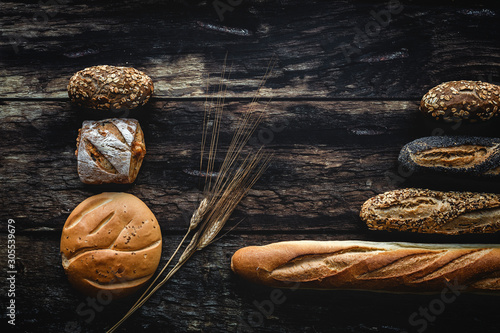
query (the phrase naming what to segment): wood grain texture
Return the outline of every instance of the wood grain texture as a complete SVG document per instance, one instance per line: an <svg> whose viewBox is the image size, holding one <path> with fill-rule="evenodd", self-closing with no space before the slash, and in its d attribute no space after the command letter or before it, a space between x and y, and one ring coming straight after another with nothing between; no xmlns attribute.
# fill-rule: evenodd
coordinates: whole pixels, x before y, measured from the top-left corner
<svg viewBox="0 0 500 333"><path fill-rule="evenodd" d="M274 96L293 98L387 98L419 99L431 87L445 81L462 79L500 81L500 47L495 36L500 27L498 8L420 4L403 1L389 11L387 2L344 1L340 2L316 1L304 5L302 1L257 1L245 2L224 12L221 20L211 1L162 2L158 1L123 1L118 7L112 1L86 1L60 0L58 5L43 5L30 1L2 1L2 36L0 40L2 84L0 88L0 96L11 98L65 98L67 81L76 71L92 65L106 64L138 67L154 80L156 97L204 97L206 74L218 76L226 52L232 65L232 75L235 84L228 94L235 97L250 97L273 54L278 58L275 74L269 83Z"/></svg>
<svg viewBox="0 0 500 333"><path fill-rule="evenodd" d="M403 9L377 28L375 14L387 9L388 2L376 1L245 1L219 16L211 1L133 1L26 0L1 2L0 77L0 210L1 214L0 253L6 258L6 219L16 219L17 292L18 332L99 332L113 324L126 311L133 300L102 307L91 319L87 300L70 288L60 263L59 238L64 221L75 206L89 196L105 191L125 191L140 197L156 215L164 234L163 263L178 241L201 197L202 182L197 178L206 77L219 78L225 54L232 65L229 83L227 112L223 119L222 140L227 143L273 54L278 61L263 96L274 96L265 120L250 142L253 148L264 142L275 155L272 165L235 212L222 233L231 232L195 257L121 329L125 332L149 331L188 332L412 332L419 328L410 324L409 316L434 300L435 296L337 292L319 293L306 291L284 292L286 300L264 315L258 306L269 299L273 290L247 284L230 273L229 260L234 251L244 246L296 239L356 239L382 241L499 243L500 234L450 237L369 231L359 218L359 209L365 200L378 193L410 185L442 190L500 191L500 183L441 177L421 178L398 169L397 158L402 145L422 136L465 134L498 137L498 123L449 125L425 120L418 112L418 101L428 89L444 81L466 79L500 83L499 6L467 1L401 1ZM87 186L78 181L75 152L77 132L83 121L117 116L138 118L145 133L147 155L134 186ZM83 112L69 103L66 87L70 77L81 68L101 64L133 66L151 76L156 86L152 102L138 111L101 114ZM429 324L428 331L464 331L498 332L497 299L480 295L461 295ZM2 303L8 301L6 284L0 285Z"/></svg>
<svg viewBox="0 0 500 333"><path fill-rule="evenodd" d="M363 102L278 102L270 103L264 120L250 141L250 145L256 148L262 143L275 155L269 169L242 203L235 216L250 220L241 227L252 230L295 230L300 225L307 225L307 229L360 230L358 212L363 202L373 195L399 187L412 178L397 168L397 157L402 146L422 133L436 130L432 128L415 128L421 117L414 102L387 101ZM135 184L128 186L113 185L91 186L81 183L77 175L75 151L77 133L83 119L97 116L73 110L68 102L24 102L8 101L1 106L0 143L4 155L0 159L2 182L2 210L21 221L23 228L57 228L62 225L72 209L87 197L105 191L126 191L138 196L148 204L164 228L182 232L201 197L202 179L192 174L199 171L201 128L203 121L203 102L154 102L149 109L136 114L144 131L147 153ZM221 143L227 145L238 121L248 103L235 101L228 103L221 130ZM484 191L498 189L498 181L488 182L477 182L477 189ZM492 124L490 132L496 131ZM220 154L218 164L223 160Z"/></svg>
<svg viewBox="0 0 500 333"><path fill-rule="evenodd" d="M135 315L128 320L119 332L155 331L182 332L351 332L373 332L373 327L380 327L381 332L402 331L413 331L421 325L411 325L408 318L421 307L428 307L430 302L436 299L436 295L384 294L367 292L337 291L277 290L247 283L232 273L230 269L230 258L237 249L245 245L262 244L287 239L351 239L358 235L329 236L322 234L300 235L276 235L230 235L199 253ZM18 259L17 300L19 306L17 330L24 332L59 331L78 332L101 332L110 327L128 308L135 299L127 299L109 304L107 299L95 300L95 308L90 305L88 300L75 292L68 283L60 263L58 238L46 233L35 232L17 238ZM496 306L499 297L473 294L461 294L429 325L436 330L496 332ZM166 261L166 255L173 250L180 237L165 235L162 264ZM270 307L271 293L281 301ZM7 288L3 283L0 289L4 296Z"/></svg>
<svg viewBox="0 0 500 333"><path fill-rule="evenodd" d="M364 201L375 194L395 188L405 179L398 174L396 161L401 147L419 134L412 126L421 117L414 102L377 101L373 102L272 102L264 120L251 141L251 145L258 147L260 143L267 143L267 149L276 155L269 169L241 205L235 216L251 220L243 225L252 230L286 229L293 230L305 223L310 229L358 230L358 209ZM108 185L92 186L82 184L77 176L75 150L77 132L83 118L90 116L71 109L69 102L11 102L2 104L0 144L4 154L0 161L3 181L2 210L23 221L22 228L59 227L74 207L90 195L111 190L124 190L136 195L146 202L166 229L184 230L188 217L194 210L201 196L202 179L191 174L199 170L200 136L203 119L203 102L156 102L148 109L137 115L145 134L147 153L135 185L129 186ZM223 119L221 142L227 144L247 103L230 102Z"/></svg>

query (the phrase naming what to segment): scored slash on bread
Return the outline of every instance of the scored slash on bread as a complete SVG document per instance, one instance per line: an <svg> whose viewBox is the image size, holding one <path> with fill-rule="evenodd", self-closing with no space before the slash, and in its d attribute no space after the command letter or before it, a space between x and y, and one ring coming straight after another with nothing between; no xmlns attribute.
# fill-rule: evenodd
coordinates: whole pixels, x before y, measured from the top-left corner
<svg viewBox="0 0 500 333"><path fill-rule="evenodd" d="M436 172L453 174L458 175L483 176L489 177L500 176L500 138L475 137L459 136L432 136L417 139L407 144L401 149L398 160L402 166L412 172L424 172L431 173Z"/></svg>
<svg viewBox="0 0 500 333"><path fill-rule="evenodd" d="M449 122L452 121L457 122L462 120L466 120L472 122L488 120L500 114L500 86L485 82L461 80L462 81L451 81L442 83L429 90L423 97L421 101L420 108L421 112L438 120L442 119Z"/></svg>
<svg viewBox="0 0 500 333"><path fill-rule="evenodd" d="M154 215L144 202L133 195L125 193L103 193L88 198L78 205L72 212L66 221L62 231L60 246L63 267L71 284L86 295L96 296L100 291L109 291L115 298L127 295L138 289L152 277L159 263L162 246L162 237L159 225Z"/></svg>
<svg viewBox="0 0 500 333"><path fill-rule="evenodd" d="M78 173L82 182L89 184L116 183L128 184L134 182L141 166L146 152L143 133L138 121L134 119L123 119L114 118L98 121L84 121L77 140L77 148L76 152L78 164Z"/></svg>
<svg viewBox="0 0 500 333"><path fill-rule="evenodd" d="M448 283L459 285L462 291L493 292L500 292L500 245L423 244L361 241L289 241L274 243L263 246L252 246L239 249L232 257L231 268L237 274L250 281L274 287L320 289L349 289L394 292L442 292Z"/></svg>
<svg viewBox="0 0 500 333"><path fill-rule="evenodd" d="M500 230L500 195L491 193L453 192L445 192L413 188L389 191L371 198L364 203L360 212L360 216L370 229L394 231L407 231L423 233L447 234L452 235L470 233L492 233Z"/></svg>

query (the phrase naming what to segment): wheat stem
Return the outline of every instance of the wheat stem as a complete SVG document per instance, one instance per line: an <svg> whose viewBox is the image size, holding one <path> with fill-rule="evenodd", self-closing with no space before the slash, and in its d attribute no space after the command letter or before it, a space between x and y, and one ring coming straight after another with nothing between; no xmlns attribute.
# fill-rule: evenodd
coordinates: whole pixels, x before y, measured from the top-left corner
<svg viewBox="0 0 500 333"><path fill-rule="evenodd" d="M272 156L263 152L262 148L254 155L247 155L239 162L243 149L256 129L263 116L263 111L257 117L252 118L256 104L259 100L260 90L268 79L275 63L274 56L270 62L266 72L260 83L249 108L244 114L237 127L225 156L221 167L214 183L209 176L214 168L219 142L220 127L227 89L224 80L229 78L229 73L226 79L226 54L221 75L219 79L219 92L214 110L214 96L212 95L210 104L205 103L202 137L202 144L200 160L200 171L203 170L203 159L209 131L208 128L210 120L213 114L213 122L208 153L205 180L204 197L193 214L187 231L174 252L155 279L132 307L107 333L112 333L127 319L134 313L188 261L194 253L212 243L229 218L236 207L263 173L269 164ZM162 280L158 281L186 241L189 234L193 234L192 238L180 256L178 261ZM210 83L207 79L207 91ZM267 110L268 102L265 107Z"/></svg>

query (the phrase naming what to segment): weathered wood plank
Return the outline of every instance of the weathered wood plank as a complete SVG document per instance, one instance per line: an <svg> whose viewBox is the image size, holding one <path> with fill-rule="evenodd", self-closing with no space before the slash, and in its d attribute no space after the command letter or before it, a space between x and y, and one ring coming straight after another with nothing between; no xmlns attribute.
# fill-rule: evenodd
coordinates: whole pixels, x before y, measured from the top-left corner
<svg viewBox="0 0 500 333"><path fill-rule="evenodd" d="M358 217L359 208L364 201L375 194L403 186L412 179L398 170L396 161L399 151L404 144L418 137L431 134L436 128L424 126L415 102L384 101L366 102L338 101L334 102L278 102L271 102L265 119L251 140L251 145L258 147L260 142L267 143L268 150L275 154L272 164L235 213L235 219L246 219L240 227L244 230L295 230L299 228L322 230L355 231L363 230ZM76 172L76 158L74 154L77 132L82 120L89 116L72 109L69 102L22 102L10 101L1 105L0 140L0 164L2 187L1 198L2 212L21 221L22 228L60 228L73 208L88 196L105 191L125 191L135 194L146 202L157 216L162 226L168 230L183 230L201 197L201 179L189 174L198 170L203 116L203 102L156 102L138 117L145 133L147 154L137 180L133 186L91 186L81 183ZM247 103L229 102L223 121L220 142L227 144ZM466 188L481 191L498 191L498 182L456 183L440 184L434 181L418 183L428 187L450 186L455 189ZM477 126L483 135L494 135L497 128L495 124Z"/></svg>
<svg viewBox="0 0 500 333"><path fill-rule="evenodd" d="M469 3L450 2L443 5L432 5L401 1L399 6L388 9L388 2L316 1L304 5L302 1L259 1L242 3L232 10L225 11L221 20L211 1L199 2L124 1L118 6L113 2L56 0L47 2L25 1L3 1L0 19L2 23L0 84L0 96L6 98L66 98L66 85L72 74L78 70L91 65L106 64L135 66L153 77L156 86L155 95L163 98L204 96L206 75L218 76L226 52L233 64L231 76L233 83L228 96L250 97L273 54L278 58L274 77L268 82L276 98L351 98L418 99L431 87L441 82L456 79L479 79L500 83L500 45L496 36L500 28L498 8L494 5L473 6Z"/></svg>
<svg viewBox="0 0 500 333"><path fill-rule="evenodd" d="M412 332L422 327L421 315L417 315L412 322L409 317L441 299L439 295L383 294L370 292L282 290L283 301L271 307L270 302L272 289L247 283L233 274L230 269L230 258L237 249L244 246L264 244L275 241L297 239L360 239L357 235L341 235L309 234L310 235L229 235L195 255L142 309L122 326L120 332L155 331L182 332L338 332ZM107 299L95 299L95 306L74 291L66 280L60 261L58 236L53 233L33 233L16 237L16 252L18 268L16 279L16 328L22 332L101 332L115 323L134 301L134 297L109 304ZM497 296L460 294L450 302L429 312L434 319L427 321L429 331L463 331L497 332ZM181 237L165 234L162 264ZM8 286L3 283L0 287L2 301L6 298ZM3 256L5 248L2 237L1 250ZM0 317L6 321L5 311ZM6 279L4 270L1 278Z"/></svg>

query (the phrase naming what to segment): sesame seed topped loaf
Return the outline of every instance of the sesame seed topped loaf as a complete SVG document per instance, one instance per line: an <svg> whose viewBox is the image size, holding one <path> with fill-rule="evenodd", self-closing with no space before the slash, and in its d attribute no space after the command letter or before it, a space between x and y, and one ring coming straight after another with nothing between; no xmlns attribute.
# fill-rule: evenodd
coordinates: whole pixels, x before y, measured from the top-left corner
<svg viewBox="0 0 500 333"><path fill-rule="evenodd" d="M144 73L136 69L128 67L120 67L105 65L101 65L83 69L72 76L67 87L69 96L71 101L83 107L92 109L109 110L133 109L147 103L154 91L153 83L150 77Z"/></svg>
<svg viewBox="0 0 500 333"><path fill-rule="evenodd" d="M417 139L405 145L400 152L399 157L399 161L402 166L413 172L446 173L461 175L496 177L500 176L500 138L473 137L459 136L431 136Z"/></svg>
<svg viewBox="0 0 500 333"><path fill-rule="evenodd" d="M421 112L436 119L442 119L446 121L456 121L467 120L471 122L481 121L485 121L498 116L500 104L500 87L496 85L479 81L452 81L443 83L429 90L423 97L421 101L420 108Z"/></svg>
<svg viewBox="0 0 500 333"><path fill-rule="evenodd" d="M115 118L98 121L84 121L77 140L77 149L75 153L78 161L78 173L82 182L89 184L116 183L128 184L134 182L141 166L146 152L143 133L138 121L134 119Z"/></svg>
<svg viewBox="0 0 500 333"><path fill-rule="evenodd" d="M383 193L371 198L364 203L361 209L360 216L371 230L405 231L453 235L471 233L492 233L500 230L500 195L495 194L464 192L445 192L414 188L406 188Z"/></svg>

